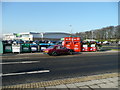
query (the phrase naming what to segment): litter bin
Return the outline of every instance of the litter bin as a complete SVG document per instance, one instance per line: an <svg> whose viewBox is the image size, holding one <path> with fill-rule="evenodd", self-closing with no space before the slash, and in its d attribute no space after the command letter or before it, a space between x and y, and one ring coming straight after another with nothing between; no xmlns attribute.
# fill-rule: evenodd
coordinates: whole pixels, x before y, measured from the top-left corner
<svg viewBox="0 0 120 90"><path fill-rule="evenodd" d="M37 52L38 50L38 45L36 44L30 44L30 48L31 52Z"/></svg>
<svg viewBox="0 0 120 90"><path fill-rule="evenodd" d="M30 48L30 44L21 44L22 46L22 52L30 52L31 51Z"/></svg>
<svg viewBox="0 0 120 90"><path fill-rule="evenodd" d="M3 44L1 40L0 43L0 54L3 54Z"/></svg>
<svg viewBox="0 0 120 90"><path fill-rule="evenodd" d="M3 53L12 53L12 44L4 43L3 44Z"/></svg>

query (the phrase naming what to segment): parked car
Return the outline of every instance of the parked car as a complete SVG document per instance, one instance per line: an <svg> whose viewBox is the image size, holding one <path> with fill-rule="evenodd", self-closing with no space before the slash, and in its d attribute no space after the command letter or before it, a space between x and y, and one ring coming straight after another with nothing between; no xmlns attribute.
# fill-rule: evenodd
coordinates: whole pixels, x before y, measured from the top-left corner
<svg viewBox="0 0 120 90"><path fill-rule="evenodd" d="M62 45L62 42L64 41L58 41L54 44L58 45Z"/></svg>
<svg viewBox="0 0 120 90"><path fill-rule="evenodd" d="M104 45L107 45L112 44L110 42L106 41L103 42Z"/></svg>
<svg viewBox="0 0 120 90"><path fill-rule="evenodd" d="M120 45L120 41L118 41L118 45Z"/></svg>
<svg viewBox="0 0 120 90"><path fill-rule="evenodd" d="M63 54L71 54L69 55L73 54L73 51L72 50L65 47L61 45L55 45L51 46L44 50L43 52L46 54L55 56Z"/></svg>

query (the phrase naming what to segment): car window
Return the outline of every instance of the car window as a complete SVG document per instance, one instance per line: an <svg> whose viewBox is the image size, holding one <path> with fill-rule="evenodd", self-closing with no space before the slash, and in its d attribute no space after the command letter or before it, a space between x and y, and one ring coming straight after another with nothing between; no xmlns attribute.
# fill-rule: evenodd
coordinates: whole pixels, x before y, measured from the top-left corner
<svg viewBox="0 0 120 90"><path fill-rule="evenodd" d="M61 49L68 49L65 47L61 47Z"/></svg>
<svg viewBox="0 0 120 90"><path fill-rule="evenodd" d="M48 49L53 49L54 47L55 46L52 46L48 47Z"/></svg>
<svg viewBox="0 0 120 90"><path fill-rule="evenodd" d="M59 46L57 46L56 49L61 49L61 47Z"/></svg>

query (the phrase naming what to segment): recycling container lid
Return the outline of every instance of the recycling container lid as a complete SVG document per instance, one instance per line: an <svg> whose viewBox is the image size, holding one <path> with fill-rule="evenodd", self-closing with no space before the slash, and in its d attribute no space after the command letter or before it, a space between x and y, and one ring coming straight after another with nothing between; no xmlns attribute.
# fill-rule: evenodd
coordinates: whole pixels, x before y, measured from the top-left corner
<svg viewBox="0 0 120 90"><path fill-rule="evenodd" d="M47 45L49 44L43 43L38 44L41 45Z"/></svg>

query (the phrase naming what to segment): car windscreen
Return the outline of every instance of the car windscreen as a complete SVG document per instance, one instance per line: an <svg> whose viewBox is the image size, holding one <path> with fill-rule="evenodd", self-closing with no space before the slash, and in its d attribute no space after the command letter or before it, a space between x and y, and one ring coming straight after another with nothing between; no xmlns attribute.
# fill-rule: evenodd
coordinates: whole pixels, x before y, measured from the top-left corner
<svg viewBox="0 0 120 90"><path fill-rule="evenodd" d="M49 46L48 49L53 49L55 47L53 46Z"/></svg>

